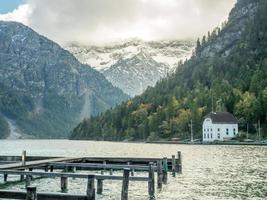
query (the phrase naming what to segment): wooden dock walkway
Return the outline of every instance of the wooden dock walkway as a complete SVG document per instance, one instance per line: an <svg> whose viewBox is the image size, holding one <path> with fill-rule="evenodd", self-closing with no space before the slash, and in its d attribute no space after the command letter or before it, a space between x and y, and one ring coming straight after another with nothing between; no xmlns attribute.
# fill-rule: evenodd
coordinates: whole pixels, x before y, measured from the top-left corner
<svg viewBox="0 0 267 200"><path fill-rule="evenodd" d="M4 183L8 182L8 176L11 175L20 177L20 181L24 181L25 185L26 191L22 192L14 191L0 190L0 198L19 199L35 200L38 195L38 200L57 199L78 200L80 199L95 200L96 193L101 195L103 192L103 184L104 180L122 181L121 200L128 200L128 193L129 181L140 181L147 182L148 186L148 194L151 199L155 199L155 183L157 180L157 187L160 192L164 184L166 185L168 180L168 172L171 172L173 177L182 172L182 161L181 152L177 152L177 159L175 155L170 158L132 158L110 157L37 157L27 157L25 151L23 151L22 156L10 157L0 157L0 175L3 175ZM61 193L37 193L36 187L31 187L31 182L33 178L53 178L60 177ZM68 190L68 178L74 178L87 179L87 189L85 195L80 195L66 194ZM135 171L147 172L147 176L134 176ZM113 175L113 170L123 171L123 176ZM95 170L100 171L101 174L96 173ZM155 172L157 175L157 179L155 182ZM82 169L82 173L76 172ZM95 180L97 183L97 187L95 187ZM104 173L109 171L109 175ZM45 171L39 171L43 169ZM58 170L55 173L54 170ZM93 170L95 172L89 172ZM89 171L86 173L83 171Z"/></svg>
<svg viewBox="0 0 267 200"><path fill-rule="evenodd" d="M23 166L21 162L11 163L0 165L0 170L9 169L23 169L32 168L36 167L45 166L52 162L70 162L82 160L82 158L54 158L50 159L40 160L26 162Z"/></svg>

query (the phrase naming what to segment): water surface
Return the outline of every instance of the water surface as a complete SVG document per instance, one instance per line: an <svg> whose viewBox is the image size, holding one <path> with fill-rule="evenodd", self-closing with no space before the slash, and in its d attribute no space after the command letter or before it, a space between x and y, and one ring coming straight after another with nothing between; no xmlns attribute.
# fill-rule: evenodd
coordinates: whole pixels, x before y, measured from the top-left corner
<svg viewBox="0 0 267 200"><path fill-rule="evenodd" d="M238 199L243 200L267 200L267 147L261 146L228 146L186 145L153 144L131 143L102 142L84 141L52 140L0 140L0 155L20 155L23 149L27 150L27 155L38 156L67 156L71 157L80 156L137 157L169 157L178 151L182 151L183 167L183 174L179 175L175 178L169 177L168 185L163 187L163 191L156 194L156 198L160 200L230 200ZM97 199L120 199L121 181L104 181L104 194L97 196ZM38 191L44 191L55 192L59 191L60 185L59 179L42 179L33 181L33 185L37 185ZM131 182L129 190L130 195L129 199L147 199L147 183ZM85 193L86 187L86 180L76 179L69 179L69 192L78 194ZM24 183L8 186L8 189L24 189ZM144 173L137 173L138 176L144 176ZM17 180L19 177L11 177L11 179ZM4 180L0 176L0 183ZM120 171L115 173L121 175Z"/></svg>

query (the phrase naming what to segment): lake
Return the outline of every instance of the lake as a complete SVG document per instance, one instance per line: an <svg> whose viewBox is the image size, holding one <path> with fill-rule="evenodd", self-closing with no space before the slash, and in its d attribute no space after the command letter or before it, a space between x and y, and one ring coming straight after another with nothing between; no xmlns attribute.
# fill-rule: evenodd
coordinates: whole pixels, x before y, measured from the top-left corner
<svg viewBox="0 0 267 200"><path fill-rule="evenodd" d="M0 140L0 155L21 155L22 150L27 150L27 155L36 156L78 156L141 157L162 157L166 156L170 157L178 151L182 151L183 163L183 174L177 175L174 179L169 175L168 185L163 187L163 191L157 194L156 199L163 200L232 200L236 199L249 200L267 200L267 146L248 146L188 145L128 143L81 141L55 140ZM117 181L105 181L103 195L97 196L97 199L120 199L121 182ZM147 194L147 183L130 182L129 191L130 199L148 199ZM33 185L37 185L38 191L44 191L55 192L60 190L60 181L53 179L41 179L33 181ZM69 179L70 193L74 193L78 194L85 193L86 184L86 180L74 179ZM24 189L24 183L9 185L6 189ZM0 184L4 179L0 177ZM142 173L137 173L137 175L145 175ZM117 172L114 174L121 174L121 172ZM12 178L18 180L17 176ZM42 188L38 187L42 184Z"/></svg>

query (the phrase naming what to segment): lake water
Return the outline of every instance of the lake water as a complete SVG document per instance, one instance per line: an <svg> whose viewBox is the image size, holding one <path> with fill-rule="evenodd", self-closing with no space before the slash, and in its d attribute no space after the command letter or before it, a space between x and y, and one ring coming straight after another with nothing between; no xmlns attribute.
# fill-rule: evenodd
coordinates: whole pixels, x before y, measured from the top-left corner
<svg viewBox="0 0 267 200"><path fill-rule="evenodd" d="M156 194L156 199L163 200L231 200L237 199L244 200L267 200L267 147L261 146L219 146L197 145L179 145L157 144L127 143L103 142L81 141L55 140L0 140L0 155L20 155L23 149L27 150L27 155L38 156L78 156L143 157L159 157L170 156L178 151L182 151L183 163L183 174L177 175L174 179L169 175L168 185L163 187L162 191ZM103 195L97 196L97 199L120 199L121 181L105 181ZM148 199L147 194L147 183L134 182L130 182L129 191L130 199ZM44 191L55 192L60 190L60 183L59 179L42 179L33 181L33 185L37 185L38 191ZM69 179L69 192L78 194L85 193L86 187L86 180L74 179ZM7 189L17 189L24 190L24 183L7 186ZM4 180L0 176L0 184ZM143 172L136 175L144 176ZM17 180L19 177L10 177ZM119 171L114 174L121 174Z"/></svg>

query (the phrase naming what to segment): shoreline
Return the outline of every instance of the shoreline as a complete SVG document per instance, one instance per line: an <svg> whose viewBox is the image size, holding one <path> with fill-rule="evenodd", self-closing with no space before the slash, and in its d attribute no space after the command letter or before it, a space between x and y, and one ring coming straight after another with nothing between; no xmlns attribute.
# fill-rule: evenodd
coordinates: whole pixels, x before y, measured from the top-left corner
<svg viewBox="0 0 267 200"><path fill-rule="evenodd" d="M171 141L155 141L153 142L147 142L145 143L156 144L176 144L193 145L208 145L206 146L211 145L236 145L253 146L267 146L267 143L257 142L222 142L210 143L194 142L187 142Z"/></svg>
<svg viewBox="0 0 267 200"><path fill-rule="evenodd" d="M199 142L191 142L173 141L131 141L119 141L101 140L75 140L66 138L56 139L43 139L45 138L39 139L34 138L30 138L26 139L0 139L0 141L13 141L32 140L30 141L39 140L44 140L55 141L60 140L75 141L102 142L106 142L123 143L128 144L126 143L139 144L170 144L192 145L204 145L208 146L213 145L230 145L257 146L267 146L267 143L259 142L228 142L230 141L222 142L207 143Z"/></svg>

